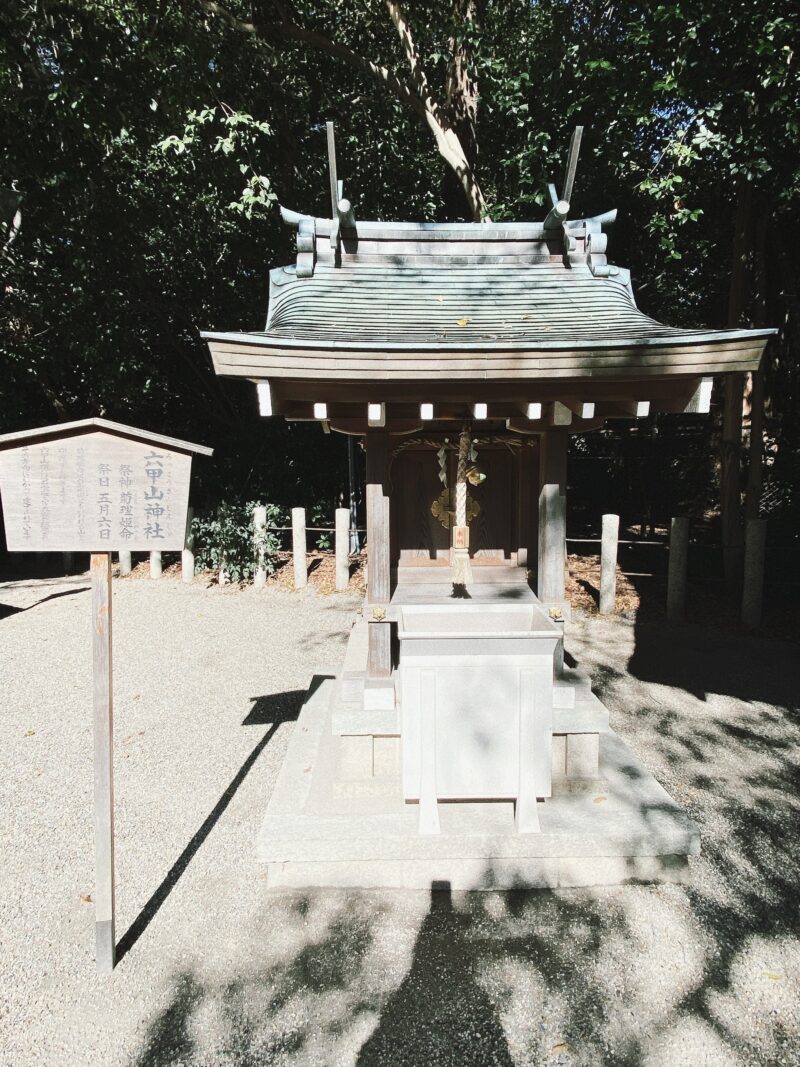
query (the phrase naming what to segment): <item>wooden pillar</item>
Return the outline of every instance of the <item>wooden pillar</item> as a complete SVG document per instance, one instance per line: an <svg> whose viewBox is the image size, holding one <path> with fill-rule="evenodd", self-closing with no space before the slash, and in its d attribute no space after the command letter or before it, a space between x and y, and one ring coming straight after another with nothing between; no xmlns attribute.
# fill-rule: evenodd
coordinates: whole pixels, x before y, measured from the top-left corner
<svg viewBox="0 0 800 1067"><path fill-rule="evenodd" d="M539 513L537 595L542 602L552 604L563 602L565 597L566 515L566 488L568 432L549 431L542 434L539 469Z"/></svg>
<svg viewBox="0 0 800 1067"><path fill-rule="evenodd" d="M747 520L759 519L761 498L763 489L764 427L764 372L761 368L751 374L750 389L750 432L745 514Z"/></svg>
<svg viewBox="0 0 800 1067"><path fill-rule="evenodd" d="M766 520L755 518L748 521L746 527L743 591L741 613L741 621L744 629L755 629L759 627L762 619L766 537L767 527Z"/></svg>
<svg viewBox="0 0 800 1067"><path fill-rule="evenodd" d="M743 374L736 373L725 376L725 392L721 455L720 488L721 531L725 580L728 590L736 588L741 571L742 551L741 500L740 467L741 455L743 387Z"/></svg>
<svg viewBox="0 0 800 1067"><path fill-rule="evenodd" d="M95 877L96 963L99 974L110 974L115 963L115 901L113 753L112 635L111 553L92 553L91 560L93 630L93 691L94 783Z"/></svg>
<svg viewBox="0 0 800 1067"><path fill-rule="evenodd" d="M381 617L391 599L391 561L389 483L390 439L388 432L382 429L366 432L366 500L368 568L367 581L367 604L374 609L369 614L368 677L385 677L391 672L391 626Z"/></svg>
<svg viewBox="0 0 800 1067"><path fill-rule="evenodd" d="M531 504L533 473L533 463L536 456L534 448L524 441L518 454L517 501L517 565L523 568L534 564L535 522Z"/></svg>

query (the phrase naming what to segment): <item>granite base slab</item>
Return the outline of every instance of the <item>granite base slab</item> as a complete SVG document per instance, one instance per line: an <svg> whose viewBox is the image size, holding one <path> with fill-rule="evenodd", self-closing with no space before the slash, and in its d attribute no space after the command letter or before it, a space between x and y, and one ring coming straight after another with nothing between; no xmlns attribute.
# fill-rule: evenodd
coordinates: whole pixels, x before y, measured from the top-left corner
<svg viewBox="0 0 800 1067"><path fill-rule="evenodd" d="M516 833L511 802L440 803L440 834L419 835L417 806L402 801L399 785L380 797L344 796L335 787L334 738L331 731L331 709L337 683L327 680L313 684L296 726L257 838L257 859L266 865L269 886L295 887L429 888L434 881L448 881L454 890L498 890L526 887L580 887L638 881L686 881L689 857L699 852L699 831L622 740L610 730L600 736L600 768L606 792L558 795L539 803L540 833Z"/></svg>

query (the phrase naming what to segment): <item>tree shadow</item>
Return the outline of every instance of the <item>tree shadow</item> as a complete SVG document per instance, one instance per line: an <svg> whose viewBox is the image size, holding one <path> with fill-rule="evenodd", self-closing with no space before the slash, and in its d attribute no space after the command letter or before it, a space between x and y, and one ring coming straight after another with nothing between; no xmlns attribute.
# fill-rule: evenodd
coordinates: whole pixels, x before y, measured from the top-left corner
<svg viewBox="0 0 800 1067"><path fill-rule="evenodd" d="M685 1047L695 1062L777 1062L791 1046L791 1029L768 1036L738 1025L735 981L755 938L777 946L794 928L798 848L793 839L780 843L772 808L766 807L754 827L766 849L750 834L750 823L744 817L727 840L708 852L714 876L723 883L721 893L706 880L688 887L639 886L596 891L534 889L522 881L511 891L451 894L448 883L432 883L429 907L416 931L408 968L398 977L386 963L387 934L391 961L396 953L393 905L374 892L322 890L270 894L271 922L298 939L292 950L270 965L259 964L257 944L228 981L203 981L193 972L178 973L170 1002L151 1023L135 1067L170 1067L211 1062L202 1042L202 1020L214 1017L222 1028L222 1051L212 1058L214 1063L356 1064L360 1067L483 1067L488 1064L561 1063L638 1067L657 1049ZM785 765L764 779L772 790L786 788ZM676 954L675 939L691 941L689 962ZM314 924L314 912L333 910L321 934ZM688 1044L701 1032L707 1050ZM484 882L491 887L495 876L489 862ZM728 790L721 808L731 818Z"/></svg>
<svg viewBox="0 0 800 1067"><path fill-rule="evenodd" d="M322 1035L338 1036L352 1020L374 1007L373 998L362 994L359 978L372 942L376 911L347 896L335 909L321 935L304 933L304 928L312 910L312 898L302 894L284 894L284 923L295 933L303 932L303 941L289 958L270 966L252 966L252 961L243 961L242 974L225 981L202 981L193 970L180 971L174 978L171 1000L149 1025L142 1050L132 1063L137 1067L166 1067L213 1062L240 1066L292 1061L295 1054L301 1064L330 1062L323 1056L312 1058L309 1049ZM203 1050L197 1048L197 1017L211 1005L221 1019L224 1051L209 1059Z"/></svg>
<svg viewBox="0 0 800 1067"><path fill-rule="evenodd" d="M672 623L666 620L662 602L664 589L661 583L633 581L640 596L640 607L635 620L635 647L627 666L629 673L640 680L682 689L704 700L710 692L747 701L759 701L794 708L800 707L800 660L796 646L788 642L770 640L697 622Z"/></svg>
<svg viewBox="0 0 800 1067"><path fill-rule="evenodd" d="M395 915L376 893L345 892L323 932L303 933L315 909L329 907L336 894L324 891L270 896L272 924L296 923L296 944L278 962L238 961L228 981L205 981L193 972L179 972L170 1002L151 1025L136 1067L159 1067L210 1062L200 1034L209 1012L221 1022L224 1053L211 1059L221 1064L328 1063L383 1067L564 1062L632 1067L681 1049L696 1062L790 1062L796 1037L791 1016L766 1020L769 989L791 981L779 962L787 940L797 943L797 886L800 879L800 843L794 829L800 820L800 715L795 692L780 689L790 699L774 706L709 706L702 686L696 699L680 686L665 695L642 685L632 693L622 688L626 653L613 630L596 655L595 672L622 732L700 825L704 845L689 886L631 886L595 892L537 890L522 882L511 892L456 894L434 882L429 907L414 936L409 965L399 977L385 961L402 929L402 904ZM774 665L765 642L747 643L737 649L757 677L746 693L773 692L759 676ZM284 694L283 714L294 706L296 694ZM752 1018L744 1001L756 998L760 1007ZM771 966L780 973L767 978L757 969ZM494 884L489 862L484 882ZM268 709L253 718L261 724Z"/></svg>
<svg viewBox="0 0 800 1067"><path fill-rule="evenodd" d="M200 826L195 832L161 882L117 944L117 963L121 961L136 943L156 916L183 874L227 808L261 754L284 722L296 720L304 701L325 680L323 676L315 676L309 691L298 690L254 698L252 707L242 725L270 725L268 729L251 751Z"/></svg>

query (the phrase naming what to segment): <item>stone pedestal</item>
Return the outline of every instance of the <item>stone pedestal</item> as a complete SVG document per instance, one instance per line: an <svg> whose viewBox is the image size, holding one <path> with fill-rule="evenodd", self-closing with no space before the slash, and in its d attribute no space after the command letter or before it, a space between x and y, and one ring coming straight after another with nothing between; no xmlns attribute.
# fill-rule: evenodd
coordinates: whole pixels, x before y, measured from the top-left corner
<svg viewBox="0 0 800 1067"><path fill-rule="evenodd" d="M371 607L353 626L340 678L314 682L294 732L259 835L258 850L272 886L430 887L437 879L450 881L453 889L508 889L523 886L590 886L636 880L685 880L688 856L700 850L697 829L608 726L608 713L578 669L566 668L554 678L554 651L560 631L526 584L508 567L496 569L507 579L473 584L470 601L452 601L450 583L412 583L404 573L386 613L385 625L398 624L401 640L400 667L387 678L370 678L368 664Z"/></svg>

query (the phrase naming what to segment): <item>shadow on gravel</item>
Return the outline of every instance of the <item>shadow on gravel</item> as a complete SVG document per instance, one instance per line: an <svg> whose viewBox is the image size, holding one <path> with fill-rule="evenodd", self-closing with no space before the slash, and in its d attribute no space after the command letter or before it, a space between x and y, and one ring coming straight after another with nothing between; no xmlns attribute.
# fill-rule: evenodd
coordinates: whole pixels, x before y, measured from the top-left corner
<svg viewBox="0 0 800 1067"><path fill-rule="evenodd" d="M22 608L6 604L0 603L0 620L24 611L28 611L52 600L89 591L91 586L80 586L50 594L42 598L34 603Z"/></svg>
<svg viewBox="0 0 800 1067"><path fill-rule="evenodd" d="M148 900L137 917L117 944L117 963L121 961L145 931L164 903L186 869L211 832L263 751L283 723L296 720L306 698L326 679L322 676L315 676L309 690L297 690L253 698L253 706L242 724L246 726L269 724L269 728L254 747L201 825L187 844L161 883Z"/></svg>
<svg viewBox="0 0 800 1067"><path fill-rule="evenodd" d="M636 623L636 648L628 663L628 671L640 680L683 689L703 700L708 692L732 697L745 701L760 701L795 709L800 708L800 658L793 644L722 632L698 625L673 625L662 623Z"/></svg>
<svg viewBox="0 0 800 1067"><path fill-rule="evenodd" d="M627 671L640 680L683 689L703 700L709 692L748 701L759 701L800 709L800 657L794 644L736 630L737 609L733 611L733 628L721 628L719 619L713 620L716 625L706 625L701 621L678 623L669 623L664 616L664 585L646 580L631 579L641 600L634 624L635 649L627 664ZM702 620L702 607L694 606L695 616ZM696 593L692 585L690 594Z"/></svg>
<svg viewBox="0 0 800 1067"><path fill-rule="evenodd" d="M616 630L594 644L594 662L619 728L700 825L703 843L689 886L631 886L596 892L533 890L524 885L505 893L454 894L434 882L429 906L414 934L395 895L334 890L270 895L268 927L281 932L277 948L262 934L252 937L229 979L202 980L193 970L177 973L169 1003L151 1024L134 1067L271 1063L377 1067L483 1067L487 1064L573 1064L636 1067L649 1061L768 1064L794 1061L798 1039L792 984L797 958L797 886L800 881L800 767L800 726L795 693L785 679L769 679L782 648L723 634L692 651L690 634L683 646L691 664L675 667L669 651L661 668L655 662L657 641L671 638L664 627L650 635L637 634L638 670L656 675L672 692L624 682L625 657ZM690 690L666 679L671 663L676 677L701 679L710 651L728 656L729 671L708 663L707 683ZM705 701L717 689L743 693L739 705ZM746 704L756 695L782 697L772 707ZM213 1037L204 1027L213 1019Z"/></svg>
<svg viewBox="0 0 800 1067"><path fill-rule="evenodd" d="M241 977L204 985L193 971L183 971L174 976L171 1002L149 1025L143 1049L133 1062L136 1067L174 1067L206 1063L245 1065L297 1062L302 1064L335 1063L323 1049L312 1055L309 1048L326 1035L334 1039L375 1004L373 995L364 996L359 981L365 959L373 944L373 925L378 916L376 909L363 903L355 893L344 897L327 921L321 936L307 935L304 930L314 902L305 894L292 894L275 901L276 920L295 934L302 934L302 942L288 960L272 966L258 967L259 942L254 941L252 958L242 961ZM198 1021L210 1009L219 1020L216 1051L209 1056Z"/></svg>
<svg viewBox="0 0 800 1067"><path fill-rule="evenodd" d="M457 1065L490 1064L500 1067L510 1067L514 1065L498 1009L478 980L485 947L473 935L473 915L454 910L449 882L434 883L432 887L430 908L417 935L411 966L400 985L384 1004L377 1027L361 1048L356 1061L357 1067L386 1067L390 1064L416 1065L442 1063Z"/></svg>
<svg viewBox="0 0 800 1067"><path fill-rule="evenodd" d="M701 829L701 856L693 863L694 877L682 892L701 937L692 938L702 955L702 972L672 1008L673 1025L690 1023L714 1034L734 1062L770 1064L796 1053L800 1036L790 1013L763 1005L797 1001L792 989L798 951L797 887L800 882L800 843L795 829L800 823L800 666L794 645L696 624L678 625L637 620L633 629L633 653L627 658L628 636L622 619L594 631L587 653L592 662L593 689L611 707L615 727L631 742L666 788L685 807Z"/></svg>
<svg viewBox="0 0 800 1067"><path fill-rule="evenodd" d="M792 1031L782 1032L780 1018L757 1034L741 1022L746 1006L731 991L732 969L751 963L742 956L756 930L775 938L791 928L787 912L777 913L765 924L771 885L754 888L752 895L710 917L693 892L677 887L639 887L593 896L585 892L534 890L524 885L505 893L450 893L445 883L433 883L429 908L417 931L408 967L399 978L392 966L405 934L379 893L334 890L270 896L270 925L282 931L279 963L262 962L270 947L258 936L230 979L202 981L194 970L176 974L170 1002L151 1023L133 1067L176 1067L180 1065L333 1064L342 1067L471 1067L574 1063L594 1067L640 1067L645 1061L773 1064L792 1049ZM320 933L314 915L331 912ZM698 938L695 923L699 920L711 938ZM287 953L282 938L288 933L295 946ZM204 1029L207 1020L214 1020L213 1035ZM746 906L757 906L748 922ZM687 948L675 953L674 939Z"/></svg>

